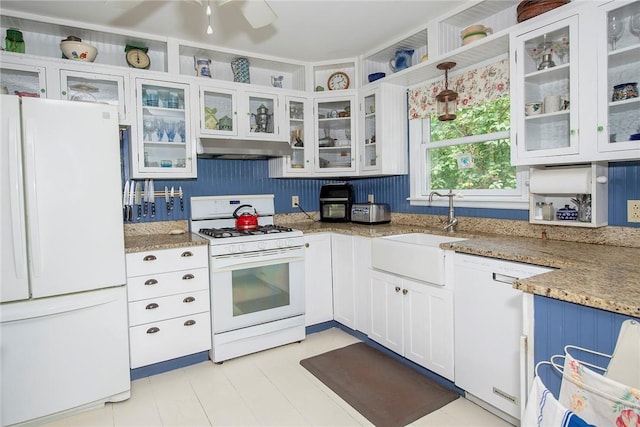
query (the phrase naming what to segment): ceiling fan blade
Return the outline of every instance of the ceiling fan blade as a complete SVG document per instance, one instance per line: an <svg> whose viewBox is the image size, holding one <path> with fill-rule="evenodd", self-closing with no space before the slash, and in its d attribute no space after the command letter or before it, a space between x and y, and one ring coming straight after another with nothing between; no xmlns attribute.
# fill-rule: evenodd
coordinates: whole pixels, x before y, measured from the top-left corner
<svg viewBox="0 0 640 427"><path fill-rule="evenodd" d="M270 6L263 0L251 0L249 1L244 1L241 7L242 13L253 28L261 28L274 22L277 18L277 16Z"/></svg>
<svg viewBox="0 0 640 427"><path fill-rule="evenodd" d="M145 0L104 0L104 3L119 9L131 9L137 6L143 2Z"/></svg>

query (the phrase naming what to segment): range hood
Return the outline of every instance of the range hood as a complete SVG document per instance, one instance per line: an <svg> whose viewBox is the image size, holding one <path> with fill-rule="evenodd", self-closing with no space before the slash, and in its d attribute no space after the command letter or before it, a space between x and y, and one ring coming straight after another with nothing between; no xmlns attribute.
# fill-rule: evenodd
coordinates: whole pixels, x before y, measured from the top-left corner
<svg viewBox="0 0 640 427"><path fill-rule="evenodd" d="M198 157L205 158L240 159L264 159L274 157L288 156L292 154L292 150L288 142L284 141L250 140L221 139L215 138L200 138L197 147L197 151Z"/></svg>

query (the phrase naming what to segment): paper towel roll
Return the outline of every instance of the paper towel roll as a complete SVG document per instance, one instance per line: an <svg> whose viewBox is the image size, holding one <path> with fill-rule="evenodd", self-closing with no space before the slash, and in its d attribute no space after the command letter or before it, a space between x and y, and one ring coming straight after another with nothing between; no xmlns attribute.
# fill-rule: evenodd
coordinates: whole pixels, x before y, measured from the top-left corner
<svg viewBox="0 0 640 427"><path fill-rule="evenodd" d="M593 191L591 187L592 181L592 171L590 167L585 168L558 168L539 170L533 169L530 174L530 192L537 194L589 194Z"/></svg>

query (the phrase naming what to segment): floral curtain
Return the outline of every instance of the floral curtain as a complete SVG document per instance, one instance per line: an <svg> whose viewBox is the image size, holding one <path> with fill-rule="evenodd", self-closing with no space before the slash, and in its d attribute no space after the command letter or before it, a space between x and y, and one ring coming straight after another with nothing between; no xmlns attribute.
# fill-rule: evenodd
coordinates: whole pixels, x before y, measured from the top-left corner
<svg viewBox="0 0 640 427"><path fill-rule="evenodd" d="M472 70L449 78L449 88L456 91L459 96L457 103L459 109L464 107L476 105L484 102L504 97L509 95L509 60L505 59L496 63ZM409 91L409 119L425 118L437 113L436 95L444 89L444 74L443 78L429 85Z"/></svg>

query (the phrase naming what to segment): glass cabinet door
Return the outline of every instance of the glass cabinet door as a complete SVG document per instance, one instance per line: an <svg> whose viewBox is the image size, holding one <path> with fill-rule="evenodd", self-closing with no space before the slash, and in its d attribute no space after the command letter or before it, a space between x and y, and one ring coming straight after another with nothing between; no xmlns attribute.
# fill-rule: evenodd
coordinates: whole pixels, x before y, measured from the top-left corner
<svg viewBox="0 0 640 427"><path fill-rule="evenodd" d="M138 149L143 153L138 153L138 163L142 172L179 177L188 177L195 176L195 172L191 131L189 105L189 86L185 84L160 82L136 79L138 118Z"/></svg>
<svg viewBox="0 0 640 427"><path fill-rule="evenodd" d="M237 119L236 92L232 90L217 89L209 88L200 88L200 133L204 135L238 135Z"/></svg>
<svg viewBox="0 0 640 427"><path fill-rule="evenodd" d="M46 76L44 67L29 66L2 62L0 66L0 85L3 93L22 96L47 97L46 90Z"/></svg>
<svg viewBox="0 0 640 427"><path fill-rule="evenodd" d="M579 108L578 75L578 49L578 19L576 15L572 17L518 36L516 41L517 59L515 88L517 95L513 101L518 122L517 131L518 157L527 158L575 154L579 152L578 112Z"/></svg>
<svg viewBox="0 0 640 427"><path fill-rule="evenodd" d="M118 106L119 116L120 121L124 121L126 117L124 93L124 76L87 73L64 70L60 70L61 82L61 98L73 101L100 103Z"/></svg>
<svg viewBox="0 0 640 427"><path fill-rule="evenodd" d="M305 116L305 103L301 100L287 99L287 106L289 130L289 139L291 147L293 151L290 160L289 167L292 169L304 169L309 163L305 150L305 141L306 139L304 122Z"/></svg>
<svg viewBox="0 0 640 427"><path fill-rule="evenodd" d="M278 126L279 122L278 99L277 95L259 94L246 93L245 115L241 116L245 118L244 127L247 135L253 138L270 139L276 139L279 135L280 131Z"/></svg>
<svg viewBox="0 0 640 427"><path fill-rule="evenodd" d="M354 102L352 98L343 98L332 100L316 100L317 126L316 130L317 148L317 158L316 171L329 171L340 169L355 170L355 148L352 142L353 121L351 114Z"/></svg>
<svg viewBox="0 0 640 427"><path fill-rule="evenodd" d="M360 139L361 147L364 147L362 151L362 169L365 170L373 168L374 170L378 165L378 155L376 135L377 131L376 124L376 95L374 93L364 96L362 103L363 107L364 123L363 131Z"/></svg>
<svg viewBox="0 0 640 427"><path fill-rule="evenodd" d="M640 149L640 99L638 91L638 82L640 82L640 0L614 9L618 4L613 2L599 8L598 24L602 30L597 32L601 35L598 46L598 60L600 74L607 77L599 80L598 119L598 149L602 152Z"/></svg>

